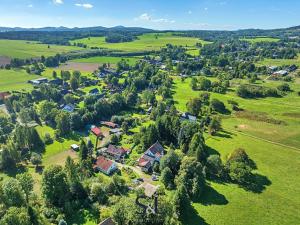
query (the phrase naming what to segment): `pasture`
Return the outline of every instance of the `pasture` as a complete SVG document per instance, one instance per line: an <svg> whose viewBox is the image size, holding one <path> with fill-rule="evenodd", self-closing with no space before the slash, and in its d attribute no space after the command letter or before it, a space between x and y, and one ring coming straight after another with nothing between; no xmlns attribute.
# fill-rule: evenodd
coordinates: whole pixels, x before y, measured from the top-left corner
<svg viewBox="0 0 300 225"><path fill-rule="evenodd" d="M114 65L121 61L123 58L129 65L133 65L140 59L137 57L116 57L104 56L100 56L98 57L83 58L72 60L71 61L71 62L82 63L87 63L100 64L104 64L104 63L108 64L112 64Z"/></svg>
<svg viewBox="0 0 300 225"><path fill-rule="evenodd" d="M264 42L277 42L281 40L279 38L265 37L257 37L253 38L243 38L239 40L250 42L252 44Z"/></svg>
<svg viewBox="0 0 300 225"><path fill-rule="evenodd" d="M273 124L262 121L253 121L246 117L242 118L232 115L225 116L222 121L223 132L214 137L206 136L206 143L211 149L211 151L220 153L223 160L235 149L241 147L245 149L250 156L256 162L258 167L257 174L257 181L261 189L258 193L245 190L241 187L234 184L218 183L212 181L208 184L212 187L206 190L204 194L204 198L193 204L195 211L191 217L187 218L187 225L206 224L280 224L285 223L294 224L299 221L300 189L296 184L300 182L298 175L300 171L299 165L300 161L300 133L299 128L300 124L299 117L300 102L297 94L293 92L282 98L274 98L258 99L252 100L239 98L234 92L230 92L225 95L212 93L210 97L222 100L228 107L227 100L231 99L237 101L243 109L252 112L259 112L268 117L278 120L283 120L288 124L284 125ZM186 111L186 103L191 98L199 96L200 92L192 90L189 85L191 80L187 79L183 83L179 78L175 78L174 92L174 98L177 108L182 111ZM292 87L295 91L299 91L299 87L295 83ZM279 83L271 82L265 85L274 86Z"/></svg>
<svg viewBox="0 0 300 225"><path fill-rule="evenodd" d="M42 56L42 55L46 57L51 56L53 56L58 53L64 53L83 49L78 47L72 46L67 46L53 45L41 44L37 42L33 41L17 40L0 40L0 56L4 57L3 56L11 58L19 58L23 59L30 58L37 58Z"/></svg>
<svg viewBox="0 0 300 225"><path fill-rule="evenodd" d="M294 65L300 66L300 54L298 54L298 57L294 59L263 59L263 60L256 63L257 66L282 66L291 65L296 64Z"/></svg>
<svg viewBox="0 0 300 225"><path fill-rule="evenodd" d="M105 37L93 37L75 40L70 43L80 43L85 44L89 47L95 47L107 49L116 50L127 52L136 52L151 51L158 50L163 47L164 47L168 44L170 44L187 47L194 47L198 43L206 44L206 42L197 38L175 36L171 33L149 33L151 34L146 34L139 36L137 40L131 42L121 43L105 43Z"/></svg>

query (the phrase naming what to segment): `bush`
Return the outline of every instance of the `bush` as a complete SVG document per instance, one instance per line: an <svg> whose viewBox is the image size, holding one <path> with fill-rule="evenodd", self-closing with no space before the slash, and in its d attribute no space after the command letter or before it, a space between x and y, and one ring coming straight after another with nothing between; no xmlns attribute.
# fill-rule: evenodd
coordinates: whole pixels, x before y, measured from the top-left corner
<svg viewBox="0 0 300 225"><path fill-rule="evenodd" d="M46 133L44 139L45 144L48 145L52 144L53 143L53 139L51 137L49 133Z"/></svg>

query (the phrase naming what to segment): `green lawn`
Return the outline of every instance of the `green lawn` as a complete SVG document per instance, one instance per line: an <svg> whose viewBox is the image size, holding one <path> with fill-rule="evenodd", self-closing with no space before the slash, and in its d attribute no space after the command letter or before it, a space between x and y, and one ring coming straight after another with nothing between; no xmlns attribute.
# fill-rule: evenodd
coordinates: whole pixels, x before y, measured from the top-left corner
<svg viewBox="0 0 300 225"><path fill-rule="evenodd" d="M220 153L223 160L235 149L241 147L245 149L250 156L257 163L260 182L266 181L270 182L261 193L254 193L246 190L233 184L226 184L210 182L211 188L206 191L202 200L193 204L195 211L191 213L187 219L187 225L197 225L202 223L215 224L294 224L298 223L300 216L298 212L300 209L300 189L298 184L300 181L299 175L300 169L299 165L300 161L300 122L299 117L300 103L299 98L295 92L289 94L283 98L271 98L251 100L237 97L234 92L230 92L226 95L211 93L212 98L218 98L227 104L227 99L233 99L237 101L243 109L250 111L257 111L262 112L275 119L286 121L287 125L277 125L264 122L255 121L244 118L238 118L233 115L227 117L223 119L222 126L226 133L222 133L216 137L207 137L206 143L212 149ZM191 90L190 85L190 78L183 82L176 77L174 92L175 90L174 98L177 108L182 111L186 110L185 104L190 98L198 96L200 92ZM272 82L263 84L267 86L276 86L280 82ZM292 90L299 91L299 85L293 83Z"/></svg>
<svg viewBox="0 0 300 225"><path fill-rule="evenodd" d="M8 70L0 69L0 91L11 91L28 90L32 89L32 85L27 83L30 80L40 78L40 76L27 74L26 71L22 70Z"/></svg>
<svg viewBox="0 0 300 225"><path fill-rule="evenodd" d="M72 60L71 62L86 63L96 63L103 64L105 63L116 64L122 60L123 59L127 61L130 65L134 65L139 59L140 58L128 57L114 57L104 56L100 56L98 57L84 58Z"/></svg>
<svg viewBox="0 0 300 225"><path fill-rule="evenodd" d="M254 38L244 38L240 39L240 40L249 42L253 44L255 43L266 42L277 42L281 40L277 38L267 37L256 37Z"/></svg>
<svg viewBox="0 0 300 225"><path fill-rule="evenodd" d="M298 54L298 57L294 59L265 59L256 63L256 65L261 66L280 66L291 65L296 64L294 65L300 66L300 54Z"/></svg>
<svg viewBox="0 0 300 225"><path fill-rule="evenodd" d="M105 43L105 37L95 37L80 39L72 41L72 43L82 43L87 45L90 47L96 47L122 51L129 52L149 51L154 50L158 50L163 47L164 47L168 44L179 45L187 47L193 47L199 42L203 44L208 43L204 41L196 38L173 36L172 33L163 33L159 34L153 33L145 34L138 37L138 39L132 42L122 43Z"/></svg>
<svg viewBox="0 0 300 225"><path fill-rule="evenodd" d="M48 45L37 43L39 42L20 40L0 40L0 56L6 56L12 58L21 58L23 59L28 58L32 58L41 57L42 55L47 56L52 56L58 53L70 52L71 51L79 50L83 49L78 47L72 46L68 46L50 45L48 49Z"/></svg>

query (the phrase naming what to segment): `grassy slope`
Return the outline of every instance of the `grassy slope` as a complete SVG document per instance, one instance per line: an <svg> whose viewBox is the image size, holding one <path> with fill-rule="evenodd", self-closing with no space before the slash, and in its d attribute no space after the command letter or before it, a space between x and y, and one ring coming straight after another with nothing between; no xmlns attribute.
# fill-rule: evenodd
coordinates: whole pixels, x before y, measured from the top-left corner
<svg viewBox="0 0 300 225"><path fill-rule="evenodd" d="M138 58L130 57L120 58L122 57L106 57L102 56L104 57L99 57L83 58L79 59L71 60L71 62L86 63L98 63L102 64L105 63L116 64L123 59L125 59L130 65L134 65L139 59Z"/></svg>
<svg viewBox="0 0 300 225"><path fill-rule="evenodd" d="M300 190L298 184L300 181L299 175L300 151L261 140L246 135L253 135L259 138L264 138L269 140L296 147L300 147L299 119L295 118L287 118L281 114L288 112L299 112L300 101L294 92L281 99L270 98L257 100L247 100L238 98L233 92L225 95L217 94L212 94L212 97L217 98L225 102L229 99L234 99L238 101L243 108L248 110L265 112L274 118L279 119L287 119L288 125L286 126L274 125L261 122L251 121L244 119L237 119L232 116L228 119L223 119L223 129L229 133L221 135L224 137L208 138L206 142L211 148L219 152L224 160L231 151L242 146L257 163L259 175L266 176L272 183L260 194L247 191L232 184L228 184L210 183L214 190L205 193L204 198L201 203L194 203L194 207L201 218L193 212L187 220L187 224L200 224L200 220L204 221L209 224L295 224L300 218L299 214L297 213L300 209ZM179 110L186 110L185 105L189 98L198 96L199 92L192 91L189 85L189 79L182 83L179 79L175 79L174 99ZM246 128L240 132L233 127L239 124L245 124L253 129ZM275 85L273 82L267 85ZM294 89L298 87L293 85Z"/></svg>
<svg viewBox="0 0 300 225"><path fill-rule="evenodd" d="M277 42L281 40L277 38L265 37L257 37L255 38L243 38L240 40L251 42L249 43L255 44L253 43L266 42Z"/></svg>
<svg viewBox="0 0 300 225"><path fill-rule="evenodd" d="M58 53L68 52L76 50L80 50L82 48L72 46L68 46L50 45L49 49L47 44L40 44L36 42L31 41L15 40L0 40L0 56L5 56L13 58L33 58L42 56L42 55L46 56L50 56L54 55Z"/></svg>
<svg viewBox="0 0 300 225"><path fill-rule="evenodd" d="M12 91L21 90L23 89L28 90L32 89L32 85L28 84L27 81L32 79L36 79L40 77L41 76L27 74L24 70L0 70L0 91Z"/></svg>
<svg viewBox="0 0 300 225"><path fill-rule="evenodd" d="M184 37L174 36L170 33L166 33L158 34L157 38L155 38L157 34L152 33L150 34L145 34L139 37L139 39L132 42L122 43L106 43L104 37L91 37L90 39L86 38L72 41L74 42L87 44L90 47L95 47L106 48L115 50L119 50L127 52L141 51L150 50L158 50L162 47L166 46L168 44L179 45L191 47L195 46L195 44L200 42L204 44L205 42L199 39L195 38Z"/></svg>

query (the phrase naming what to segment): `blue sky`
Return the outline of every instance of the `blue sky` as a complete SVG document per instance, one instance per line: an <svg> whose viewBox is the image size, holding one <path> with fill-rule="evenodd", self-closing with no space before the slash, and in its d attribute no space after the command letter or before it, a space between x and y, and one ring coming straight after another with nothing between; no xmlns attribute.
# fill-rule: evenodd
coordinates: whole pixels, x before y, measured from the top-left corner
<svg viewBox="0 0 300 225"><path fill-rule="evenodd" d="M0 26L7 26L12 27L16 26L27 27L59 26L76 27L101 26L111 27L117 25L132 26L137 26L158 29L196 29L231 30L247 28L274 28L295 26L300 24L300 0L0 0Z"/></svg>

